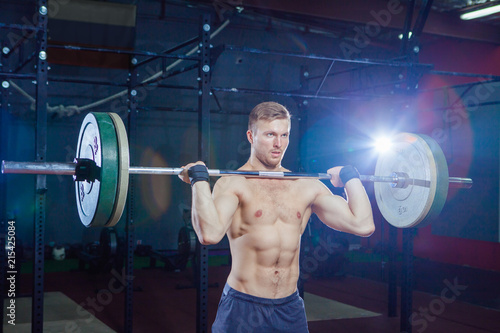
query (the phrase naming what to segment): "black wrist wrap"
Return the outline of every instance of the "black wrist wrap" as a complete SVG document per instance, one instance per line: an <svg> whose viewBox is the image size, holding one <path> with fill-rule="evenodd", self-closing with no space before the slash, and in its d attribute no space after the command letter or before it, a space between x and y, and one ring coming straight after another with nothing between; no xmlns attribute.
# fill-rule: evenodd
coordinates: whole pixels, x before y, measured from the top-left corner
<svg viewBox="0 0 500 333"><path fill-rule="evenodd" d="M359 180L360 176L358 170L354 167L350 165L346 166L345 166L340 170L339 175L340 178L344 185L350 180L354 178L358 178Z"/></svg>
<svg viewBox="0 0 500 333"><path fill-rule="evenodd" d="M209 181L209 176L207 167L204 165L194 165L188 169L188 174L192 187L196 182L201 181Z"/></svg>

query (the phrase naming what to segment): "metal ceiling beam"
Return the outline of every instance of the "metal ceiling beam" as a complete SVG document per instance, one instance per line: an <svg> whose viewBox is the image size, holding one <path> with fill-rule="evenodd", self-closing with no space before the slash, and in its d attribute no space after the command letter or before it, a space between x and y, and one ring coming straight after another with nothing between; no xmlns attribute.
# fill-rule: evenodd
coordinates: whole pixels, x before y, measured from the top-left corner
<svg viewBox="0 0 500 333"><path fill-rule="evenodd" d="M226 50L243 52L256 54L267 55L282 56L321 60L342 62L344 63L348 63L394 67L416 67L425 70L429 70L433 68L433 64L417 63L412 63L403 61L399 61L378 59L347 59L338 57L316 54L305 54L293 52L289 52L269 50L260 49L248 47L240 47L233 45L225 45L224 48Z"/></svg>
<svg viewBox="0 0 500 333"><path fill-rule="evenodd" d="M348 1L332 0L300 1L278 0L245 0L242 5L247 9L255 9L261 11L273 11L284 12L292 14L309 16L358 24L366 24L370 22L378 23L387 28L402 30L405 21L406 5L397 0L384 1L380 0L356 0ZM456 15L435 12L431 11L428 16L426 24L422 32L428 34L486 42L500 45L500 35L495 27L485 24L462 20ZM385 16L382 14L390 14Z"/></svg>
<svg viewBox="0 0 500 333"><path fill-rule="evenodd" d="M402 41L400 49L400 53L401 55L405 55L407 53L407 49L409 36L409 32L411 31L412 27L413 14L415 7L415 0L409 0L409 5L406 9L406 15L403 28L403 34Z"/></svg>
<svg viewBox="0 0 500 333"><path fill-rule="evenodd" d="M419 38L426 24L433 2L433 0L423 0L423 4L420 9L419 14L413 27L412 31L412 35L416 37L417 38Z"/></svg>

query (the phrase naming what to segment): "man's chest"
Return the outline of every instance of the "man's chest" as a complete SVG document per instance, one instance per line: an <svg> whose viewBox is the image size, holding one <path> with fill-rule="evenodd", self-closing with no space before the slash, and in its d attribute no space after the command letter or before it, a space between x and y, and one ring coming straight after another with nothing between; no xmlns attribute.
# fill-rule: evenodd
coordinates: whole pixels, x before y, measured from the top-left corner
<svg viewBox="0 0 500 333"><path fill-rule="evenodd" d="M292 180L255 179L247 181L245 189L240 198L240 211L242 219L248 223L274 223L278 221L286 223L300 224L310 204L311 200L310 196L304 188L298 183Z"/></svg>

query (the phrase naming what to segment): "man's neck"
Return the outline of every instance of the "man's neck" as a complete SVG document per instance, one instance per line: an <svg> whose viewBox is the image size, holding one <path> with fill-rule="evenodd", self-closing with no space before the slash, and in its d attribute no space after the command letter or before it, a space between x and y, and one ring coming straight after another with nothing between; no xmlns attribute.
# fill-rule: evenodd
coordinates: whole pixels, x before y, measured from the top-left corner
<svg viewBox="0 0 500 333"><path fill-rule="evenodd" d="M261 162L256 158L252 156L250 156L250 157L246 163L239 169L244 170L253 170L257 171L261 170L270 171L283 171L283 168L280 163L275 166L270 166L266 165Z"/></svg>

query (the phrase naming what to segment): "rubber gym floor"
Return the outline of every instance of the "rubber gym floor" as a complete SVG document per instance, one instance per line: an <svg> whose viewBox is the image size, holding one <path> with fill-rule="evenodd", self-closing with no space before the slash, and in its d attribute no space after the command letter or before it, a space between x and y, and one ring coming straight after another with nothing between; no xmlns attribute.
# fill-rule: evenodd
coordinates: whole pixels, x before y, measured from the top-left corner
<svg viewBox="0 0 500 333"><path fill-rule="evenodd" d="M437 263L415 258L413 304L413 323L412 332L455 332L459 333L500 332L500 273ZM305 292L320 296L358 308L378 313L377 316L314 321L309 322L310 332L370 332L377 333L400 332L399 303L400 299L398 286L398 308L396 317L388 317L387 274L382 262L373 256L369 259L360 256L348 259L343 269L332 276L312 276L304 284ZM181 272L169 271L160 265L151 269L147 258L136 257L134 270L133 332L169 332L186 333L196 332L196 290L189 287L194 280L190 266ZM112 275L78 270L77 259L69 259L64 262L46 261L46 270L44 282L44 291L60 291L88 310L92 310L88 299L95 298L99 291L108 287ZM209 278L208 319L209 326L214 321L219 298L229 270L226 257L210 258ZM124 332L124 293L115 293L102 307L95 307L95 316L115 332ZM30 263L26 262L24 272L20 277L18 293L29 295L33 277L29 270Z"/></svg>

